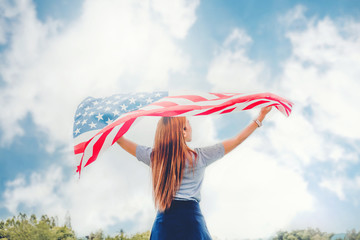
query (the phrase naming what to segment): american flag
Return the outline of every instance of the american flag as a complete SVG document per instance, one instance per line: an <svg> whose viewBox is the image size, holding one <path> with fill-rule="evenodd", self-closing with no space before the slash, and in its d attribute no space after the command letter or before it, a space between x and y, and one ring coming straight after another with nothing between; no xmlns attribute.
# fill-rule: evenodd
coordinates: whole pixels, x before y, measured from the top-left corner
<svg viewBox="0 0 360 240"><path fill-rule="evenodd" d="M118 94L103 98L97 98L89 97L80 103L75 114L75 118L73 131L74 143L74 151L79 163L77 167L77 171L80 175L82 169L96 160L98 156L117 141L121 136L127 132L130 127L138 117L145 116L193 116L219 114L223 114L238 111L248 110L257 107L273 106L286 116L290 115L293 104L289 101L274 94L270 93L258 93L254 94L234 93L207 93L191 92L172 94L168 92L161 91L157 92L147 92L124 94Z"/></svg>

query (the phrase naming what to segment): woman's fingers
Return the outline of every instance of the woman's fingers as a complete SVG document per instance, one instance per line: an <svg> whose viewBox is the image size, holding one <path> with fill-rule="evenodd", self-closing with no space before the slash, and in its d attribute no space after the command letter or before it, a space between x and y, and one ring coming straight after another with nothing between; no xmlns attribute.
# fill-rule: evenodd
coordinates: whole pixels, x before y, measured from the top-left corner
<svg viewBox="0 0 360 240"><path fill-rule="evenodd" d="M271 111L272 107L273 106L267 106L269 107L265 107L261 108L261 113L266 114Z"/></svg>

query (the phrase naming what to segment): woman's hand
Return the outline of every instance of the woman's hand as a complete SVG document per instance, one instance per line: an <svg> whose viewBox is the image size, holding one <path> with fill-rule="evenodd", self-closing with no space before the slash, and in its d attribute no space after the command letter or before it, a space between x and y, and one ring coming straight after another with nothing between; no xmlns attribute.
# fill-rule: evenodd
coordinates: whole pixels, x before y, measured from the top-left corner
<svg viewBox="0 0 360 240"><path fill-rule="evenodd" d="M265 107L261 108L259 115L257 118L260 122L262 122L267 114L271 111L272 107L270 105L269 107Z"/></svg>
<svg viewBox="0 0 360 240"><path fill-rule="evenodd" d="M271 111L272 107L273 106L268 106L270 107L265 107L261 108L260 113L261 115L265 115L269 113Z"/></svg>

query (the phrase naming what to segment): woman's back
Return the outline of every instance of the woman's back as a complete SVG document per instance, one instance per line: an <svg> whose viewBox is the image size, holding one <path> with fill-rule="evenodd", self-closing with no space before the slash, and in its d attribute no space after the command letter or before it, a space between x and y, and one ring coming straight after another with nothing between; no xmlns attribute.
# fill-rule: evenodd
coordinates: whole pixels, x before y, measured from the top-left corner
<svg viewBox="0 0 360 240"><path fill-rule="evenodd" d="M197 154L197 158L195 162L194 169L190 166L189 161L186 162L180 187L177 191L174 197L175 200L194 200L198 202L201 200L201 195L200 193L204 175L205 169L210 164L224 156L224 147L222 143L219 143L214 145L206 147L194 149ZM153 149L149 147L138 145L136 149L136 156L138 160L143 162L150 167L151 164L151 153Z"/></svg>

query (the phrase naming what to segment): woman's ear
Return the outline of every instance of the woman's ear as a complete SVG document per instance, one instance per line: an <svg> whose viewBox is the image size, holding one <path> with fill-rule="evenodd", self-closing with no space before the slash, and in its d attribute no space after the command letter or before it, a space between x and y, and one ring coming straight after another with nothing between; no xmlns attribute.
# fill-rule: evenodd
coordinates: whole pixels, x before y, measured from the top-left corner
<svg viewBox="0 0 360 240"><path fill-rule="evenodd" d="M186 126L185 128L184 126L183 131L184 138L186 138L187 134L186 136Z"/></svg>

